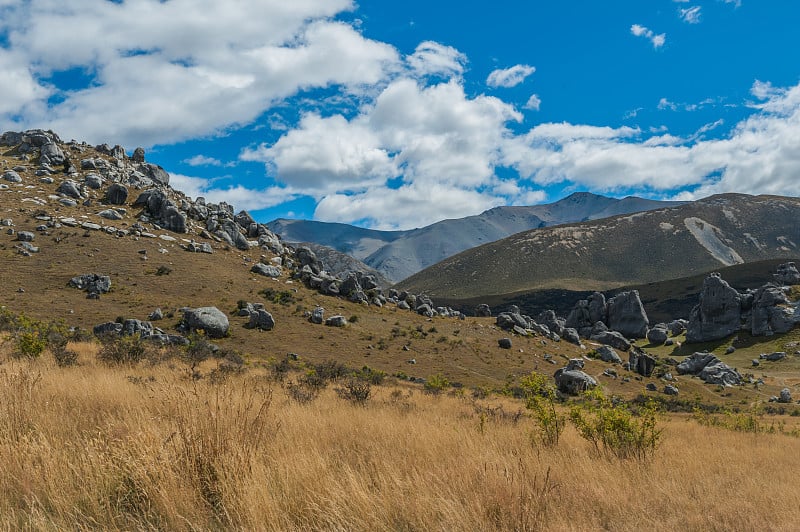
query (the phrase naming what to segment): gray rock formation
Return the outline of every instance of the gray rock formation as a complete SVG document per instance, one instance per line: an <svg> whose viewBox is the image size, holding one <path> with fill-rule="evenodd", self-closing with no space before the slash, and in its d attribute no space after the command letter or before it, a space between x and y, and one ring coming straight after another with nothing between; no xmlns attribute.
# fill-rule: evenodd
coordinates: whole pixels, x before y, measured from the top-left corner
<svg viewBox="0 0 800 532"><path fill-rule="evenodd" d="M622 351L628 351L631 346L630 342L620 333L616 331L611 331L605 330L592 334L589 339L592 341L618 349Z"/></svg>
<svg viewBox="0 0 800 532"><path fill-rule="evenodd" d="M51 141L42 145L40 149L40 165L50 165L59 166L63 164L65 160L65 156L63 152L56 143Z"/></svg>
<svg viewBox="0 0 800 532"><path fill-rule="evenodd" d="M104 202L114 205L123 205L127 201L128 195L128 189L124 185L117 183L112 183L106 191Z"/></svg>
<svg viewBox="0 0 800 532"><path fill-rule="evenodd" d="M474 311L475 317L491 317L492 313L490 308L488 304L480 304L475 307Z"/></svg>
<svg viewBox="0 0 800 532"><path fill-rule="evenodd" d="M557 388L560 392L571 395L577 395L593 388L597 386L597 382L593 377L582 371L584 364L582 359L571 359L565 368L561 368L555 372L554 377Z"/></svg>
<svg viewBox="0 0 800 532"><path fill-rule="evenodd" d="M660 323L654 326L648 330L647 337L648 341L652 344L657 345L663 345L667 340L669 336L669 332L666 324Z"/></svg>
<svg viewBox="0 0 800 532"><path fill-rule="evenodd" d="M109 276L93 274L85 274L74 277L69 281L69 286L82 290L87 292L90 298L97 298L101 294L109 292L111 288L111 280Z"/></svg>
<svg viewBox="0 0 800 532"><path fill-rule="evenodd" d="M664 386L663 392L664 394L672 396L676 396L680 394L678 388L673 385L669 385L669 384Z"/></svg>
<svg viewBox="0 0 800 532"><path fill-rule="evenodd" d="M788 305L789 301L780 287L773 284L768 284L758 289L754 294L750 318L750 328L753 336L767 336L785 333L791 330L799 320L794 314L794 309Z"/></svg>
<svg viewBox="0 0 800 532"><path fill-rule="evenodd" d="M656 364L656 359L639 348L632 347L629 353L629 359L628 366L629 370L645 377L650 377L652 374Z"/></svg>
<svg viewBox="0 0 800 532"><path fill-rule="evenodd" d="M83 196L77 183L69 179L63 181L56 190L56 192L72 199L79 200L83 198Z"/></svg>
<svg viewBox="0 0 800 532"><path fill-rule="evenodd" d="M248 328L268 331L273 329L275 326L275 321L272 315L264 309L257 309L250 313Z"/></svg>
<svg viewBox="0 0 800 532"><path fill-rule="evenodd" d="M778 402L783 403L791 403L792 401L792 396L791 392L789 388L783 388L780 392L779 399L778 397Z"/></svg>
<svg viewBox="0 0 800 532"><path fill-rule="evenodd" d="M641 301L637 290L633 290L620 293L608 301L608 325L611 330L619 332L628 338L645 338L647 333L649 322Z"/></svg>
<svg viewBox="0 0 800 532"><path fill-rule="evenodd" d="M322 324L324 321L324 308L317 306L312 312L309 318L309 322L316 324Z"/></svg>
<svg viewBox="0 0 800 532"><path fill-rule="evenodd" d="M345 317L341 315L336 315L330 317L325 320L325 325L333 327L347 327L347 321Z"/></svg>
<svg viewBox="0 0 800 532"><path fill-rule="evenodd" d="M679 374L686 374L695 375L705 382L711 384L717 384L727 386L736 386L742 384L742 377L737 371L721 361L715 356L706 352L696 352L677 365L677 370Z"/></svg>
<svg viewBox="0 0 800 532"><path fill-rule="evenodd" d="M500 348L507 349L511 349L512 347L512 340L509 338L502 338L498 340L498 344Z"/></svg>
<svg viewBox="0 0 800 532"><path fill-rule="evenodd" d="M795 285L800 284L800 274L794 262L788 262L778 266L776 273L773 274L775 281L784 285Z"/></svg>
<svg viewBox="0 0 800 532"><path fill-rule="evenodd" d="M689 343L705 342L724 338L740 330L741 324L741 295L717 274L710 274L704 281L699 298L699 304L692 309L687 329L686 340Z"/></svg>
<svg viewBox="0 0 800 532"><path fill-rule="evenodd" d="M203 331L210 338L222 338L228 335L229 329L229 322L227 316L221 311L215 307L199 307L201 308L186 309L183 314L181 325L184 330L191 331Z"/></svg>
<svg viewBox="0 0 800 532"><path fill-rule="evenodd" d="M20 175L16 172L12 170L8 170L3 173L3 180L14 183L21 183L22 179Z"/></svg>
<svg viewBox="0 0 800 532"><path fill-rule="evenodd" d="M252 266L251 272L268 277L273 278L279 278L282 273L281 268L270 264L265 264L259 262Z"/></svg>
<svg viewBox="0 0 800 532"><path fill-rule="evenodd" d="M612 347L604 345L596 349L596 354L602 361L610 363L617 363L622 364L622 359L618 354Z"/></svg>

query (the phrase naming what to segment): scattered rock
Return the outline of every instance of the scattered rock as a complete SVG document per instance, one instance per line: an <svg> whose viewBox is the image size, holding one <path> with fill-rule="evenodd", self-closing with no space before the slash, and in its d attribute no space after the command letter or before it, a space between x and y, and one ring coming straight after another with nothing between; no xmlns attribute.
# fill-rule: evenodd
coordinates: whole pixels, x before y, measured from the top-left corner
<svg viewBox="0 0 800 532"><path fill-rule="evenodd" d="M780 394L778 398L778 402L783 403L791 403L792 401L792 396L791 392L789 388L783 388L780 392Z"/></svg>
<svg viewBox="0 0 800 532"><path fill-rule="evenodd" d="M649 383L647 384L646 385L646 390L649 391L657 391L657 386L653 383Z"/></svg>
<svg viewBox="0 0 800 532"><path fill-rule="evenodd" d="M778 361L786 358L786 352L774 352L769 354L761 354L759 357L760 359L770 361Z"/></svg>
<svg viewBox="0 0 800 532"><path fill-rule="evenodd" d="M14 183L20 183L23 181L20 175L16 172L12 170L8 170L3 173L3 180Z"/></svg>
<svg viewBox="0 0 800 532"><path fill-rule="evenodd" d="M679 395L679 391L678 388L672 385L666 385L663 390L663 393L667 395L674 396L675 396Z"/></svg>
<svg viewBox="0 0 800 532"><path fill-rule="evenodd" d="M605 345L596 349L596 353L602 361L610 363L622 363L622 359L612 347Z"/></svg>
<svg viewBox="0 0 800 532"><path fill-rule="evenodd" d="M228 335L229 329L229 322L227 316L221 311L215 307L201 307L193 309L186 309L183 314L181 325L184 330L193 331L204 331L209 338L222 338Z"/></svg>
<svg viewBox="0 0 800 532"><path fill-rule="evenodd" d="M35 238L35 234L31 232L25 231L19 231L17 234L17 240L23 242L32 242Z"/></svg>
<svg viewBox="0 0 800 532"><path fill-rule="evenodd" d="M248 324L248 328L268 331L273 329L275 325L275 321L272 315L264 309L256 309L250 315L250 319Z"/></svg>
<svg viewBox="0 0 800 532"><path fill-rule="evenodd" d="M324 307L317 306L312 312L309 318L309 322L316 324L322 324L324 320Z"/></svg>
<svg viewBox="0 0 800 532"><path fill-rule="evenodd" d="M113 183L107 188L104 201L112 205L123 205L127 201L128 195L128 189L124 185L117 183Z"/></svg>
<svg viewBox="0 0 800 532"><path fill-rule="evenodd" d="M251 272L268 277L273 278L279 278L282 273L281 268L270 264L257 263L251 267Z"/></svg>
<svg viewBox="0 0 800 532"><path fill-rule="evenodd" d="M679 374L688 374L695 375L708 384L718 384L726 386L736 386L742 384L742 377L737 371L721 361L715 356L706 352L698 352L689 356L682 362L678 364L677 369Z"/></svg>
<svg viewBox="0 0 800 532"><path fill-rule="evenodd" d="M574 361L581 359L571 359L566 368L561 368L556 371L554 375L556 386L560 392L571 395L577 395L593 388L597 386L597 381L592 377L581 370L582 366Z"/></svg>
<svg viewBox="0 0 800 532"><path fill-rule="evenodd" d="M512 342L510 338L503 338L498 340L498 344L500 348L507 349L511 349L512 347Z"/></svg>
<svg viewBox="0 0 800 532"><path fill-rule="evenodd" d="M109 292L111 288L111 280L109 276L93 274L85 274L74 277L69 281L69 286L86 291L89 298L96 299L98 298L100 294Z"/></svg>
<svg viewBox="0 0 800 532"><path fill-rule="evenodd" d="M325 325L332 327L347 327L347 321L345 317L341 315L336 315L330 317L325 320Z"/></svg>

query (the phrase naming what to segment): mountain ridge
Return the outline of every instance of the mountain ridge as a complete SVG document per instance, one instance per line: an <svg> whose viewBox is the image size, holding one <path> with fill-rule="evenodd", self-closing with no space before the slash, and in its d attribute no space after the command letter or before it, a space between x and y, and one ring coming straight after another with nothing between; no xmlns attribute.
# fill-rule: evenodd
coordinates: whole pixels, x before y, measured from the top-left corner
<svg viewBox="0 0 800 532"><path fill-rule="evenodd" d="M685 202L671 202L652 200L631 196L619 199L586 192L577 192L555 202L530 206L503 206L492 208L480 214L456 219L446 219L424 227L403 231L382 231L366 229L345 224L313 221L277 219L267 223L267 227L288 242L312 242L330 247L360 260L394 282L400 281L427 267L467 249L497 240L525 230L646 210L682 205Z"/></svg>

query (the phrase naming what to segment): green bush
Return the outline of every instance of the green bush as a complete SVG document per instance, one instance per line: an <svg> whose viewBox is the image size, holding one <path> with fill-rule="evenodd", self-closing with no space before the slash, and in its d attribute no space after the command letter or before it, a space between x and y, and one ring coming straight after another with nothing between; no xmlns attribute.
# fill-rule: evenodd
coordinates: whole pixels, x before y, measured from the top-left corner
<svg viewBox="0 0 800 532"><path fill-rule="evenodd" d="M450 387L450 382L446 377L439 373L435 375L428 377L424 385L424 390L428 393L432 394L437 395L441 393Z"/></svg>
<svg viewBox="0 0 800 532"><path fill-rule="evenodd" d="M555 404L557 396L555 388L547 376L533 372L520 379L519 385L524 397L527 409L531 411L536 427L532 437L535 442L552 448L558 444L566 423L566 416L558 412Z"/></svg>
<svg viewBox="0 0 800 532"><path fill-rule="evenodd" d="M633 459L644 460L653 454L659 444L662 432L658 425L658 410L655 402L649 402L638 409L636 416L621 402L616 402L606 397L597 389L584 394L585 402L574 406L570 409L569 418L583 438L592 443L596 451L615 456L621 459Z"/></svg>

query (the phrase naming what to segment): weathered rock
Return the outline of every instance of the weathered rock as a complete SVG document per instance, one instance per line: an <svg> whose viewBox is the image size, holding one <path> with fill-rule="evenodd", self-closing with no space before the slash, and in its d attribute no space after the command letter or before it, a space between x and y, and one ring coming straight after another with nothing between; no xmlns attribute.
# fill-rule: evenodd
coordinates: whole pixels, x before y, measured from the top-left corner
<svg viewBox="0 0 800 532"><path fill-rule="evenodd" d="M268 277L273 278L279 278L282 273L281 268L275 266L262 263L257 263L251 267L251 272Z"/></svg>
<svg viewBox="0 0 800 532"><path fill-rule="evenodd" d="M137 147L133 152L131 159L134 163L144 163L145 161L145 150L141 147Z"/></svg>
<svg viewBox="0 0 800 532"><path fill-rule="evenodd" d="M123 215L116 210L112 209L107 209L98 213L98 217L99 216L105 219L118 221L123 219Z"/></svg>
<svg viewBox="0 0 800 532"><path fill-rule="evenodd" d="M17 240L23 242L32 242L35 238L35 234L31 232L25 231L19 231L17 234Z"/></svg>
<svg viewBox="0 0 800 532"><path fill-rule="evenodd" d="M128 195L128 189L124 185L117 183L113 183L107 188L104 202L114 205L123 205L127 201Z"/></svg>
<svg viewBox="0 0 800 532"><path fill-rule="evenodd" d="M667 325L663 323L660 323L649 329L647 334L647 338L650 343L654 345L663 345L667 341L668 337L668 330Z"/></svg>
<svg viewBox="0 0 800 532"><path fill-rule="evenodd" d="M699 296L700 302L692 309L687 329L686 342L691 343L705 342L724 338L739 330L741 326L741 296L736 290L728 285L717 273L709 275L704 281L702 289Z"/></svg>
<svg viewBox="0 0 800 532"><path fill-rule="evenodd" d="M645 388L646 388L647 391L657 391L657 386L653 383L648 383Z"/></svg>
<svg viewBox="0 0 800 532"><path fill-rule="evenodd" d="M74 288L88 292L90 295L95 294L95 295L109 292L111 288L111 280L109 276L94 274L85 274L74 277L69 281L69 285Z"/></svg>
<svg viewBox="0 0 800 532"><path fill-rule="evenodd" d="M516 325L525 329L530 328L530 323L518 312L504 312L497 315L496 322L497 326L505 330L510 330Z"/></svg>
<svg viewBox="0 0 800 532"><path fill-rule="evenodd" d="M511 349L512 347L512 342L510 338L502 338L498 340L498 344L500 348L507 349Z"/></svg>
<svg viewBox="0 0 800 532"><path fill-rule="evenodd" d="M63 152L55 142L47 142L40 147L40 164L58 166L63 164L65 160L65 157Z"/></svg>
<svg viewBox="0 0 800 532"><path fill-rule="evenodd" d="M135 319L127 319L123 322L120 334L124 336L133 336L146 337L153 334L153 327L151 323L146 321L142 321Z"/></svg>
<svg viewBox="0 0 800 532"><path fill-rule="evenodd" d="M777 361L782 360L787 357L785 352L774 352L767 354L761 354L759 357L760 359L770 361Z"/></svg>
<svg viewBox="0 0 800 532"><path fill-rule="evenodd" d="M84 182L86 186L92 189L97 190L101 188L103 184L103 179L98 175L93 173L89 173L84 178Z"/></svg>
<svg viewBox="0 0 800 532"><path fill-rule="evenodd" d="M734 369L720 361L716 356L706 352L696 352L677 365L677 370L679 374L685 374L696 375L701 378L704 382L711 384L718 384L726 386L733 386L741 384L742 378L740 374Z"/></svg>
<svg viewBox="0 0 800 532"><path fill-rule="evenodd" d="M215 307L199 307L201 308L187 309L184 311L181 324L184 329L190 331L204 331L207 336L211 338L222 338L228 335L229 327L229 322L227 316L221 311Z"/></svg>
<svg viewBox="0 0 800 532"><path fill-rule="evenodd" d="M624 351L628 351L631 346L630 342L620 333L616 331L604 331L590 335L590 340L604 345L608 345L616 349Z"/></svg>
<svg viewBox="0 0 800 532"><path fill-rule="evenodd" d="M213 254L213 249L209 243L205 242L201 243L191 242L186 246L186 251L197 253L202 253Z"/></svg>
<svg viewBox="0 0 800 532"><path fill-rule="evenodd" d="M794 309L788 306L788 299L780 287L772 284L767 284L754 292L750 321L751 332L753 336L767 336L785 333L791 330L798 321L794 314Z"/></svg>
<svg viewBox="0 0 800 532"><path fill-rule="evenodd" d="M779 399L778 397L778 402L783 403L791 403L792 401L792 396L791 392L789 388L783 388L780 392Z"/></svg>
<svg viewBox="0 0 800 532"><path fill-rule="evenodd" d="M578 369L573 369L561 368L555 372L554 376L556 385L560 392L571 395L577 395L593 388L597 386L597 382L593 377Z"/></svg>
<svg viewBox="0 0 800 532"><path fill-rule="evenodd" d="M268 331L273 329L275 325L275 321L272 315L264 309L256 309L250 315L250 319L248 324L248 328Z"/></svg>
<svg viewBox="0 0 800 532"><path fill-rule="evenodd" d="M83 198L79 186L74 181L67 179L60 184L56 191L56 192L72 199L79 200Z"/></svg>
<svg viewBox="0 0 800 532"><path fill-rule="evenodd" d="M163 215L160 221L162 226L167 230L178 233L187 233L187 216L179 210L175 205L169 205L163 210Z"/></svg>
<svg viewBox="0 0 800 532"><path fill-rule="evenodd" d="M579 334L577 330L573 328L567 327L562 330L561 338L567 342L580 346L581 344L581 339Z"/></svg>
<svg viewBox="0 0 800 532"><path fill-rule="evenodd" d="M672 396L676 396L680 394L678 388L672 385L665 385L663 392L664 394Z"/></svg>
<svg viewBox="0 0 800 532"><path fill-rule="evenodd" d="M650 377L652 374L656 364L656 359L639 348L632 347L629 354L629 370L645 377Z"/></svg>
<svg viewBox="0 0 800 532"><path fill-rule="evenodd" d="M480 304L475 307L474 311L475 317L491 317L492 313L490 308L488 304Z"/></svg>
<svg viewBox="0 0 800 532"><path fill-rule="evenodd" d="M100 324L93 327L93 334L98 337L101 337L109 335L117 335L121 333L123 327L122 323L112 322L108 322Z"/></svg>
<svg viewBox="0 0 800 532"><path fill-rule="evenodd" d="M617 363L622 364L622 359L618 354L612 347L604 345L596 349L596 354L602 361L612 363Z"/></svg>
<svg viewBox="0 0 800 532"><path fill-rule="evenodd" d="M160 308L156 308L148 317L149 320L154 321L158 321L163 319L163 313L161 309Z"/></svg>
<svg viewBox="0 0 800 532"><path fill-rule="evenodd" d="M11 170L8 170L3 173L3 179L9 182L16 183L20 183L23 181L21 176L15 171Z"/></svg>
<svg viewBox="0 0 800 532"><path fill-rule="evenodd" d="M776 273L773 274L774 279L779 283L786 285L795 285L800 284L800 274L794 262L788 262L778 266Z"/></svg>
<svg viewBox="0 0 800 532"><path fill-rule="evenodd" d="M604 322L607 320L607 304L604 295L598 291L589 296L587 300L579 300L569 314L564 324L565 327L579 329L593 326L593 324L599 321Z"/></svg>
<svg viewBox="0 0 800 532"><path fill-rule="evenodd" d="M667 328L669 332L672 336L676 336L681 334L685 332L688 324L688 320L681 319L677 319L672 321L667 324Z"/></svg>
<svg viewBox="0 0 800 532"><path fill-rule="evenodd" d="M637 290L633 290L620 293L608 301L608 325L611 330L619 332L628 338L645 338L649 322L641 301Z"/></svg>
<svg viewBox="0 0 800 532"><path fill-rule="evenodd" d="M547 327L549 331L561 336L565 327L565 320L558 318L553 310L547 310L542 312L536 317L535 322Z"/></svg>
<svg viewBox="0 0 800 532"><path fill-rule="evenodd" d="M162 167L155 164L147 163L142 163L139 168L142 173L153 181L161 185L169 185L169 175Z"/></svg>
<svg viewBox="0 0 800 532"><path fill-rule="evenodd" d="M345 317L341 315L332 316L325 320L325 325L333 327L347 327L347 321Z"/></svg>
<svg viewBox="0 0 800 532"><path fill-rule="evenodd" d="M309 322L316 324L322 324L324 320L324 308L317 306L312 312L309 318Z"/></svg>

